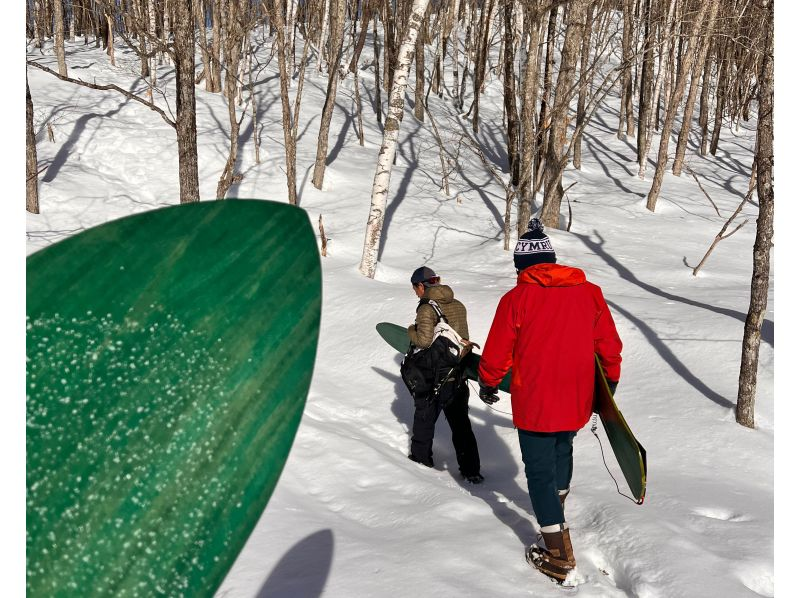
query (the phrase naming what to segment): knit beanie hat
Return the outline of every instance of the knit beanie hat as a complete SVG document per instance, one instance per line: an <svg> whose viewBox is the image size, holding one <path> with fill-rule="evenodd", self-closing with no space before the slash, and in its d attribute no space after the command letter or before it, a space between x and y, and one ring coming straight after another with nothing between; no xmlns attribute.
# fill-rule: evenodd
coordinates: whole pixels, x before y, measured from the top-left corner
<svg viewBox="0 0 800 598"><path fill-rule="evenodd" d="M541 222L538 218L532 218L528 224L527 231L519 238L514 251L514 263L516 268L519 272L533 265L543 263L556 263L556 255L549 238L544 232L544 228Z"/></svg>
<svg viewBox="0 0 800 598"><path fill-rule="evenodd" d="M423 283L426 288L432 285L439 283L439 278L431 268L423 266L424 267L417 268L413 273L411 277L411 283L417 285L415 284Z"/></svg>

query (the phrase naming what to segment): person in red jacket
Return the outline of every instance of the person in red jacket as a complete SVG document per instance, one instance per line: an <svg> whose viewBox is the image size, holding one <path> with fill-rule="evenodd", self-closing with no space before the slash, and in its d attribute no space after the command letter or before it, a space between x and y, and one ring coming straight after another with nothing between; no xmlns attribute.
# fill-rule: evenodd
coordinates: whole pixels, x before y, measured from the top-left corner
<svg viewBox="0 0 800 598"><path fill-rule="evenodd" d="M597 354L613 392L619 380L622 344L609 309L599 287L587 281L583 270L557 264L555 253L540 221L534 217L516 244L514 260L518 275L516 286L501 298L479 364L480 398L489 405L497 401L497 387L507 372L512 368L511 393L513 423L517 429L533 510L541 529L545 547L536 544L526 549L526 558L533 567L563 584L577 565L564 515L564 502L569 491L573 468L572 443L576 434L588 421L592 413L595 358Z"/></svg>

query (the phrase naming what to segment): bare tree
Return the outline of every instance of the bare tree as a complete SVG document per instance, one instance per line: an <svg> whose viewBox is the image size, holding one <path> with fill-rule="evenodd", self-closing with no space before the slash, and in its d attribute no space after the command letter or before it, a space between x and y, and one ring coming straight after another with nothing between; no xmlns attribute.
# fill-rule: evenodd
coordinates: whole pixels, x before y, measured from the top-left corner
<svg viewBox="0 0 800 598"><path fill-rule="evenodd" d="M53 0L53 6L54 30L55 34L54 39L54 48L58 63L59 73L64 76L68 76L65 56L64 37L64 17L62 0Z"/></svg>
<svg viewBox="0 0 800 598"><path fill-rule="evenodd" d="M504 71L503 75L504 95L504 101L506 120L507 147L511 184L515 186L519 184L519 147L520 127L519 114L517 108L517 98L514 63L515 65L515 58L513 12L514 4L513 0L503 0L504 35Z"/></svg>
<svg viewBox="0 0 800 598"><path fill-rule="evenodd" d="M623 139L627 136L633 135L634 126L633 103L633 84L632 80L634 15L633 0L623 0L622 6L623 14L623 33L622 50L623 62L622 66L623 72L620 99L620 115L618 129L618 138ZM588 25L588 33L584 37L590 37L592 25ZM587 23L591 23L591 19L587 17ZM584 44L589 45L585 40Z"/></svg>
<svg viewBox="0 0 800 598"><path fill-rule="evenodd" d="M580 72L577 111L576 112L576 126L581 128L586 116L586 100L591 72L589 59L591 40L594 5L591 1L586 10L585 25L582 39ZM632 112L632 90L630 56L624 53L623 72L623 79L621 99L620 122L618 136L624 137L623 132L624 112L627 108ZM582 162L582 133L578 132L575 139L573 155L573 164L576 169L580 169ZM630 52L630 40L628 40L628 52ZM625 21L628 28L628 19L626 15ZM633 123L632 115L629 122Z"/></svg>
<svg viewBox="0 0 800 598"><path fill-rule="evenodd" d="M687 59L682 62L678 71L675 84L672 92L669 97L664 99L669 102L664 117L664 123L659 145L659 152L652 184L647 200L647 210L654 211L661 188L666 167L667 155L672 128L683 93L689 70L692 66L692 62L688 57L692 56L699 37L699 33L708 10L713 5L714 15L718 6L718 0L714 0L710 6L707 2L702 2L694 18L686 50Z"/></svg>
<svg viewBox="0 0 800 598"><path fill-rule="evenodd" d="M711 41L716 17L719 6L721 0L711 0L711 10L708 20L708 31L700 44L692 73L682 124L676 145L676 151L672 171L675 176L680 176L684 160L690 129L691 129L700 77L706 64L706 57Z"/></svg>
<svg viewBox="0 0 800 598"><path fill-rule="evenodd" d="M541 18L538 12L538 2L532 2L525 5L524 22L524 27L528 37L525 65L525 72L522 83L521 131L520 183L517 222L517 230L518 236L524 233L531 216L531 210L533 191L534 165L534 157L536 149L536 132L534 128L536 121L536 105L538 101L538 86L540 58L539 54L540 22Z"/></svg>
<svg viewBox="0 0 800 598"><path fill-rule="evenodd" d="M33 106L26 72L26 207L27 211L35 214L39 214L38 171L38 165L36 145L36 139L33 127Z"/></svg>
<svg viewBox="0 0 800 598"><path fill-rule="evenodd" d="M566 19L567 23L555 91L545 167L544 194L541 220L544 225L550 227L558 227L561 202L563 195L561 180L563 169L563 150L566 140L569 106L575 90L574 79L579 47L583 32L585 15L589 0L574 0L569 6Z"/></svg>
<svg viewBox="0 0 800 598"><path fill-rule="evenodd" d="M418 32L428 5L428 0L413 0L406 33L398 53L398 61L395 69L381 148L378 157L373 185L370 212L366 228L362 258L359 269L362 274L370 278L374 278L377 263L378 249L382 232L392 167L396 150L396 146L404 111L404 97L411 61L413 60Z"/></svg>
<svg viewBox="0 0 800 598"><path fill-rule="evenodd" d="M299 79L296 92L294 111L290 108L289 97L289 65L286 57L287 51L286 47L287 43L283 17L279 2L274 2L271 16L276 24L276 36L278 47L278 53L283 125L288 195L289 204L297 205L296 174L296 151L297 131L301 98L305 71L305 65L308 52L309 42L307 37L300 65Z"/></svg>
<svg viewBox="0 0 800 598"><path fill-rule="evenodd" d="M758 84L758 97L759 105L757 135L757 186L759 205L756 238L753 251L753 268L750 305L745 323L736 412L736 422L751 429L755 427L754 409L761 330L766 311L769 290L770 252L772 245L774 209L773 170L773 145L774 131L773 108L774 72L774 39L773 34L774 0L762 0L761 5L767 11L766 36Z"/></svg>
<svg viewBox="0 0 800 598"><path fill-rule="evenodd" d="M473 85L472 122L472 126L473 132L477 133L479 120L479 108L481 91L484 84L489 47L489 34L492 14L496 0L488 0L482 4L482 13L480 27L480 40L476 47Z"/></svg>
<svg viewBox="0 0 800 598"><path fill-rule="evenodd" d="M346 4L346 0L333 0L335 4L331 11L331 50L329 67L327 92L321 116L315 164L312 182L317 189L322 189L328 155L328 141L330 125L335 104L339 78L339 63L341 58L344 35L344 20Z"/></svg>
<svg viewBox="0 0 800 598"><path fill-rule="evenodd" d="M195 94L195 53L195 33L192 15L191 0L175 0L174 54L177 92L176 103L176 128L178 143L180 198L181 203L199 202L199 188Z"/></svg>
<svg viewBox="0 0 800 598"><path fill-rule="evenodd" d="M237 74L239 70L242 56L242 50L245 40L249 35L251 26L248 20L247 0L228 0L226 7L226 27L223 46L225 69L225 77L224 94L228 109L230 132L228 157L218 182L216 194L217 199L223 199L232 185L236 177L235 168L238 152L240 125L246 111L242 111L241 119L237 114L236 107L236 97L239 84Z"/></svg>

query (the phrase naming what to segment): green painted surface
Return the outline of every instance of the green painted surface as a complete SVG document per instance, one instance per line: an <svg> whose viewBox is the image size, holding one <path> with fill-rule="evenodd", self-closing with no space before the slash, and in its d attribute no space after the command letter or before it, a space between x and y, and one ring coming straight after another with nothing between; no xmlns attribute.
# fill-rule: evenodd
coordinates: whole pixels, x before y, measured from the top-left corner
<svg viewBox="0 0 800 598"><path fill-rule="evenodd" d="M596 365L594 409L599 415L616 458L633 495L640 504L644 500L646 485L646 450L636 439L615 402L596 356ZM397 351L404 354L409 348L409 340L406 328L398 325L384 322L376 325L376 329L382 338ZM481 355L473 351L464 360L466 376L470 379L478 381L477 370ZM510 392L511 371L509 371L498 388L506 392Z"/></svg>
<svg viewBox="0 0 800 598"><path fill-rule="evenodd" d="M599 415L615 456L631 491L639 504L643 502L645 497L647 468L646 451L634 436L621 412L618 408L609 387L598 358L595 354L595 386L594 409Z"/></svg>
<svg viewBox="0 0 800 598"><path fill-rule="evenodd" d="M29 596L211 596L224 578L265 507L283 467L299 423L312 374L320 322L321 278L317 244L306 213L290 205L254 200L228 200L175 206L131 216L93 228L30 256L27 261L27 588Z"/></svg>

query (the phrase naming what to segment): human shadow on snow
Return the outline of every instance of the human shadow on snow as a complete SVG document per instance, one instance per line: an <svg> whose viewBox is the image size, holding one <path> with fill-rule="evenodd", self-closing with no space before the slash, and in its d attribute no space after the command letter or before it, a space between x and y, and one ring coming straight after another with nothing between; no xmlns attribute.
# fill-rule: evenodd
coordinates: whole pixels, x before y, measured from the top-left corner
<svg viewBox="0 0 800 598"><path fill-rule="evenodd" d="M312 534L295 544L281 559L275 566L256 595L257 598L294 598L300 596L307 598L318 597L322 595L330 572L334 548L333 533L329 528Z"/></svg>
<svg viewBox="0 0 800 598"><path fill-rule="evenodd" d="M481 458L481 471L486 479L481 485L472 485L461 478L448 424L442 413L437 420L433 448L434 470L447 471L459 485L469 491L471 495L484 501L491 509L496 518L514 532L523 546L529 545L536 539L536 529L529 496L526 489L519 486L515 481L519 473L521 460L519 455L513 455L508 446L498 435L498 429L513 427L510 417L492 409L483 407L470 384L470 418ZM371 368L376 372L394 384L395 398L391 406L392 413L407 430L410 439L414 410L413 400L399 374L399 365L402 358L396 356L397 374L375 367ZM520 515L518 511L522 511L526 516Z"/></svg>

